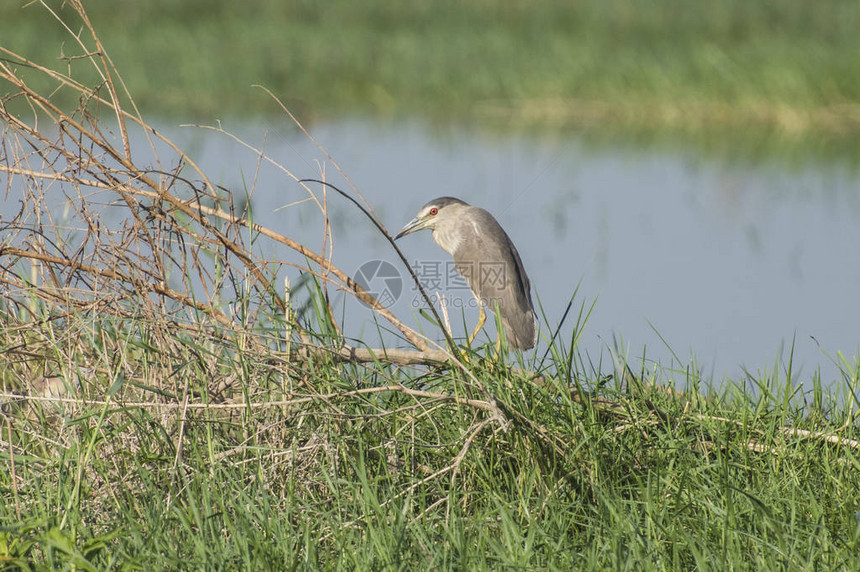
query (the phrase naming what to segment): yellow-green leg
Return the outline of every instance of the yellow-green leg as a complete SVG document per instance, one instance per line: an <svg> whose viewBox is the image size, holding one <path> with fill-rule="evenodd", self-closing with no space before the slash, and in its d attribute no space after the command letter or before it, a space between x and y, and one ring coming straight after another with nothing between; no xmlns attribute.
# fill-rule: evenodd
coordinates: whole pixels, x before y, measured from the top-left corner
<svg viewBox="0 0 860 572"><path fill-rule="evenodd" d="M484 325L486 321L486 313L482 304L479 303L479 313L478 322L476 327L473 332L468 339L468 346L470 347L475 338Z"/></svg>

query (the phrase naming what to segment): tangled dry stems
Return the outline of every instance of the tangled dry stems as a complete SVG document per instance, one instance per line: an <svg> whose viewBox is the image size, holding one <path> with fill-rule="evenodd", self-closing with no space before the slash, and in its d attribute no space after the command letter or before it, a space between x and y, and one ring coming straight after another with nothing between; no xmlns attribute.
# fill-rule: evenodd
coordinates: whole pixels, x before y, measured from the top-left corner
<svg viewBox="0 0 860 572"><path fill-rule="evenodd" d="M133 487L139 455L170 460L169 482L201 468L186 458L210 425L221 427L218 447L204 463L214 475L219 463L261 462L267 483L276 488L291 474L313 495L331 494L322 480L325 468L336 471L351 459L356 438L380 443L369 450L405 481L417 474L413 488L453 477L474 441L489 427L504 427L507 419L487 388L447 348L434 348L331 262L331 252L318 252L236 213L230 190L214 185L192 159L142 118L79 2L72 2L84 32L70 35L81 54L67 59L67 72L56 71L0 46L1 121L0 162L7 204L18 203L15 215L0 222L0 345L5 363L0 408L8 430L0 442L9 457L17 511L26 512L26 479L17 474L15 458L55 458L58 451L76 451L80 458L75 497L68 500L98 509L98 499L117 494L118 477ZM279 262L358 298L394 327L414 349L352 347L342 339L325 339L298 320L290 305L290 292L276 289L277 265L249 248L249 231L293 251L296 259ZM456 392L421 385L421 369L404 377L401 370L412 364L454 367ZM283 166L278 166L321 210L327 244L332 244L326 201ZM72 91L79 104L69 111L55 101L55 93ZM74 79L83 67L100 78L92 85ZM354 205L373 219L369 208L351 197ZM131 143L146 138L149 149L135 148ZM453 438L444 421L460 429ZM274 161L258 150L260 161Z"/></svg>

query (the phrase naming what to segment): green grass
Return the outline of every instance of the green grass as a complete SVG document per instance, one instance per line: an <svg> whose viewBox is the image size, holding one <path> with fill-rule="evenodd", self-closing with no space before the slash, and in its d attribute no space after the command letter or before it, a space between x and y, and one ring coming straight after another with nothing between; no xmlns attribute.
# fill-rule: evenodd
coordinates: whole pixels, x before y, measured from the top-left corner
<svg viewBox="0 0 860 572"><path fill-rule="evenodd" d="M277 113L277 108L252 84L263 84L307 117L345 114L486 120L502 124L561 126L615 125L693 131L756 126L788 133L824 132L836 137L857 131L860 96L860 40L855 32L860 24L860 4L839 0L774 2L735 0L695 3L661 0L645 3L631 0L434 2L420 3L327 1L169 2L164 0L144 3L91 0L85 4L115 64L121 69L135 98L146 110L171 116ZM2 44L37 61L51 61L63 53L77 53L57 24L37 4L23 8L11 1L0 8Z"/></svg>
<svg viewBox="0 0 860 572"><path fill-rule="evenodd" d="M406 569L855 569L860 562L859 449L818 438L785 435L784 426L856 437L856 370L830 394L797 391L801 380L781 378L779 371L759 379L758 398L727 384L721 390L698 391L699 380L690 376L686 395L674 397L659 387L679 380L678 375L656 369L635 392L582 365L572 347L555 346L541 387L509 369L473 358L469 377L455 370L412 370L379 364L363 366L314 360L291 365L290 373L264 354L238 350L234 343L152 331L146 322L131 323L85 314L71 316L64 327L22 323L9 306L1 313L5 388L24 389L16 374L62 362L73 332L89 341L78 345L77 359L97 365L98 375L82 375L83 389L67 404L24 402L6 405L0 451L0 561L6 569L75 566L81 569L281 569L285 568ZM482 401L492 394L503 412L499 418L470 405L394 391L350 393L396 383L406 388ZM220 402L211 398L213 386L232 377L232 395ZM571 400L570 389L581 386L586 401ZM54 367L55 372L77 380L74 368ZM26 354L19 349L22 331L28 340ZM275 330L258 334L274 340Z"/></svg>

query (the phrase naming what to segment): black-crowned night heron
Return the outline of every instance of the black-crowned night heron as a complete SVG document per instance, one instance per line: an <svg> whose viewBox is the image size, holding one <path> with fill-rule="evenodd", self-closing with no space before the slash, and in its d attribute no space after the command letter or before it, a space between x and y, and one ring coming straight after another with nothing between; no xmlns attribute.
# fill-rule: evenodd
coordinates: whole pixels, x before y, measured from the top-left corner
<svg viewBox="0 0 860 572"><path fill-rule="evenodd" d="M493 216L484 209L470 205L461 200L450 197L440 197L429 202L421 208L416 217L399 232L397 239L418 230L432 229L434 241L454 258L455 269L465 278L479 304L479 318L477 326L469 339L470 344L485 323L486 318L485 305L493 311L497 307L508 343L512 348L527 349L534 347L536 340L535 315L530 293L530 283L517 250L508 236Z"/></svg>

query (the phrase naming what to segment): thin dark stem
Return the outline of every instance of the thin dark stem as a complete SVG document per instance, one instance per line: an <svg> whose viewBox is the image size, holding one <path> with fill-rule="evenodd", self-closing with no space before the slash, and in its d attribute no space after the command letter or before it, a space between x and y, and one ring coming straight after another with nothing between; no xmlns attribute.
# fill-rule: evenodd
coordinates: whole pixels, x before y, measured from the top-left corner
<svg viewBox="0 0 860 572"><path fill-rule="evenodd" d="M328 182L317 179L309 178L303 178L298 181L299 183L312 182L320 184L330 188L335 191L355 205L373 224L388 241L406 267L424 300L428 305L434 317L442 330L448 345L453 355L460 359L460 355L454 342L449 333L445 328L440 326L444 323L405 256L397 245L395 240L382 224L359 202L353 197L336 186Z"/></svg>

